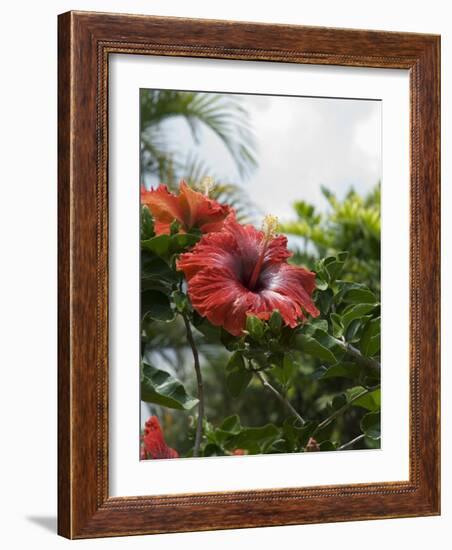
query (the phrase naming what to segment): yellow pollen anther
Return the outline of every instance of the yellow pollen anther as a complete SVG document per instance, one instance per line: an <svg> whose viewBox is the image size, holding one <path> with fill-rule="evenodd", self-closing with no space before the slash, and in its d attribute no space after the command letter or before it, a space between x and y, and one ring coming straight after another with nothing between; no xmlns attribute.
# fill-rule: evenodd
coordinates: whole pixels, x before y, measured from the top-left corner
<svg viewBox="0 0 452 550"><path fill-rule="evenodd" d="M263 233L264 231L265 239L268 239L274 236L278 227L279 223L279 221L277 217L273 215L270 214L265 216L263 221L262 228Z"/></svg>
<svg viewBox="0 0 452 550"><path fill-rule="evenodd" d="M210 191L212 190L215 184L214 180L211 176L207 176L202 179L201 183L201 187L203 191L206 196L209 196Z"/></svg>

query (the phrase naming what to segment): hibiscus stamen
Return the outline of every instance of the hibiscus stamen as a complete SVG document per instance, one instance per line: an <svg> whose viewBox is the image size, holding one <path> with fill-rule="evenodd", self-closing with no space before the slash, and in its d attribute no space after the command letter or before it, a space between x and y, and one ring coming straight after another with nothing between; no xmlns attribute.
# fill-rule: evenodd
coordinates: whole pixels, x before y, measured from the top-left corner
<svg viewBox="0 0 452 550"><path fill-rule="evenodd" d="M253 290L254 289L258 280L260 273L265 257L269 242L272 240L275 235L277 227L279 222L277 217L269 214L265 216L263 222L262 227L262 231L264 235L260 245L261 250L257 261L255 265L252 273L248 283L248 289Z"/></svg>
<svg viewBox="0 0 452 550"><path fill-rule="evenodd" d="M262 225L262 231L264 232L265 238L267 241L275 235L279 222L278 217L270 214L267 214L264 218Z"/></svg>
<svg viewBox="0 0 452 550"><path fill-rule="evenodd" d="M205 176L201 182L201 186L203 190L204 194L204 195L208 197L210 192L213 188L215 184L213 177Z"/></svg>

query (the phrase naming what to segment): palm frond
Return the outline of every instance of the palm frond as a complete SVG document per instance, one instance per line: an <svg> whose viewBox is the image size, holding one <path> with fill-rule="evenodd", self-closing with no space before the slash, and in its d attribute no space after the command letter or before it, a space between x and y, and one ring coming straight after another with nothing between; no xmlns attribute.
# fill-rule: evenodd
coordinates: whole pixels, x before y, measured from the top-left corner
<svg viewBox="0 0 452 550"><path fill-rule="evenodd" d="M223 204L227 204L236 210L237 219L243 223L253 223L259 213L256 207L250 199L244 188L233 183L225 183L228 179L223 177L207 164L208 163L193 152L189 152L184 165L181 168L181 178L185 179L189 184L196 189L201 188L204 178L208 177L212 177L215 183L209 194L212 198Z"/></svg>
<svg viewBox="0 0 452 550"><path fill-rule="evenodd" d="M248 113L241 104L239 98L231 94L217 94L197 92L183 92L164 90L143 90L141 94L141 136L148 136L149 142L149 129L155 127L161 128L161 124L167 119L174 117L183 117L189 126L194 142L199 142L203 128L212 131L221 141L234 161L240 176L247 177L256 166L255 149L255 142L251 127Z"/></svg>

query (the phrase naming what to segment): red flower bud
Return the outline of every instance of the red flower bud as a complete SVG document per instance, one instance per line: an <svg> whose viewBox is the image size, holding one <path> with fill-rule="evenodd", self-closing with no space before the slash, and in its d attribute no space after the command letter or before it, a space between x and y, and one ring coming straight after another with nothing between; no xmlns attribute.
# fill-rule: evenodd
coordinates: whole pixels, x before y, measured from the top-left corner
<svg viewBox="0 0 452 550"><path fill-rule="evenodd" d="M175 458L179 457L177 451L171 448L166 444L160 424L156 416L151 416L146 422L145 424L143 440L144 446L144 450L152 459Z"/></svg>
<svg viewBox="0 0 452 550"><path fill-rule="evenodd" d="M307 452L313 452L320 451L320 447L317 441L312 437L308 440L305 450Z"/></svg>
<svg viewBox="0 0 452 550"><path fill-rule="evenodd" d="M236 456L240 456L245 455L247 454L245 450L240 448L238 448L232 451L232 455Z"/></svg>

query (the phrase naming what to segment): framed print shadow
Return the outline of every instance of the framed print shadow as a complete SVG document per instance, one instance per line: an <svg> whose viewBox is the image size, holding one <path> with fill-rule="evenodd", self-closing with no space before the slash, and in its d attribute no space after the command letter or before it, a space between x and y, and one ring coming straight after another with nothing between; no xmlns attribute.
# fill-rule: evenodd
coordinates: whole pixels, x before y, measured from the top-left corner
<svg viewBox="0 0 452 550"><path fill-rule="evenodd" d="M440 514L440 120L440 37L432 35L69 11L59 16L58 169L59 242L58 247L58 532L67 539L434 515Z"/></svg>

